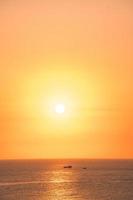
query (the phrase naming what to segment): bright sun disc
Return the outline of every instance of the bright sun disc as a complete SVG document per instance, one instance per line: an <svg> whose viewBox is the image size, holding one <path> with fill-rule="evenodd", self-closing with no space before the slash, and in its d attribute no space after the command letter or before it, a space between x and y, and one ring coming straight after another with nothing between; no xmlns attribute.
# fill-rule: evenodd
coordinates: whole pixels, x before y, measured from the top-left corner
<svg viewBox="0 0 133 200"><path fill-rule="evenodd" d="M57 104L55 107L56 114L57 113L61 114L64 113L65 109L65 108L64 104Z"/></svg>

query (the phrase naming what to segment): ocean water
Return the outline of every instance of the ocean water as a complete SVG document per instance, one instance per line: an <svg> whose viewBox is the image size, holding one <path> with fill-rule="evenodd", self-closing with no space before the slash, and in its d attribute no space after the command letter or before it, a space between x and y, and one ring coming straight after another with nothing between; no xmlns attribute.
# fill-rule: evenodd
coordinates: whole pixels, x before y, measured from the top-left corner
<svg viewBox="0 0 133 200"><path fill-rule="evenodd" d="M133 200L133 160L21 160L17 161L0 161L0 200ZM65 169L64 166L67 165L73 165L72 169ZM85 167L88 169L83 169Z"/></svg>

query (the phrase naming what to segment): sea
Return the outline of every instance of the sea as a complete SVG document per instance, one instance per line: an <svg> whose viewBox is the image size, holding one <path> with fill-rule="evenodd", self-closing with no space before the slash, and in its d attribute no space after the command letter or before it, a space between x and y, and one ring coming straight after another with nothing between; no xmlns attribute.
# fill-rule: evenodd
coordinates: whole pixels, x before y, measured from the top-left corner
<svg viewBox="0 0 133 200"><path fill-rule="evenodd" d="M60 159L46 160L40 159L42 160L0 160L0 200L133 200L133 160L99 160L87 159ZM63 168L68 165L72 165L72 168Z"/></svg>

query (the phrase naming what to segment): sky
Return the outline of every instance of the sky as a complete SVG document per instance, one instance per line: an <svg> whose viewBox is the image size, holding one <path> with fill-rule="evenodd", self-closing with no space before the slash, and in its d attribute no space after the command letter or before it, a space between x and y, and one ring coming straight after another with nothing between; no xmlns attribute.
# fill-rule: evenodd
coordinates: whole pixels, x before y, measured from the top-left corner
<svg viewBox="0 0 133 200"><path fill-rule="evenodd" d="M0 111L0 159L46 158L133 158L133 58L132 54L133 50L133 5L132 1L106 0L97 1L87 0L44 0L25 1L6 0L0 2ZM59 103L65 104L65 112L61 115L55 112L55 106Z"/></svg>

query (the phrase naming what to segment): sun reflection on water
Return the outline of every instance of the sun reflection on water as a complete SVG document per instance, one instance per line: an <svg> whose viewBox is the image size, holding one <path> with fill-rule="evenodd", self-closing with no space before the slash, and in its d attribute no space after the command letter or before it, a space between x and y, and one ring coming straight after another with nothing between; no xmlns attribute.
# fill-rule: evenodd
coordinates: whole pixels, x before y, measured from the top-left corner
<svg viewBox="0 0 133 200"><path fill-rule="evenodd" d="M68 170L62 169L64 170L54 171L50 172L49 177L49 183L47 187L47 191L45 195L44 197L43 195L43 199L48 200L73 200L73 193L77 193L74 191L73 184L75 182L75 178L76 178L73 172L73 170ZM76 190L76 188L74 189Z"/></svg>

